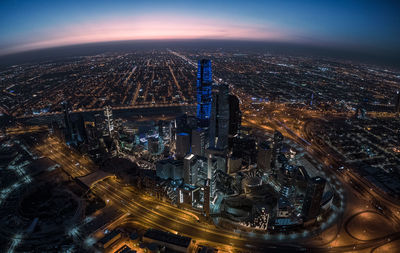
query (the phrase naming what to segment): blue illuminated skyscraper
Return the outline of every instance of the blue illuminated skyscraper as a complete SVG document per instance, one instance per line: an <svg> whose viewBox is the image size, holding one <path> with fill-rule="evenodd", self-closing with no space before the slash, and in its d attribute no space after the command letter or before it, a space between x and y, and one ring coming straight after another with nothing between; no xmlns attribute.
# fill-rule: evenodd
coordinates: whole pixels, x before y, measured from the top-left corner
<svg viewBox="0 0 400 253"><path fill-rule="evenodd" d="M197 84L197 117L200 121L200 125L204 127L208 126L211 112L212 94L212 78L211 61L209 60L203 59L198 61Z"/></svg>

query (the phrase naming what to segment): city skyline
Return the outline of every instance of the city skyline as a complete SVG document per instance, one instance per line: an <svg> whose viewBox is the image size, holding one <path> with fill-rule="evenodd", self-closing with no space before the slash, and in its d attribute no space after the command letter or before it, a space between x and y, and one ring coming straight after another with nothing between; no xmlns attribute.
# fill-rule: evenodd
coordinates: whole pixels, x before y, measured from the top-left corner
<svg viewBox="0 0 400 253"><path fill-rule="evenodd" d="M121 252L132 249L141 252L164 247L182 252L296 252L301 251L332 252L372 250L379 252L392 252L399 248L399 214L400 178L398 93L400 73L380 67L329 60L321 57L267 54L264 50L212 47L156 48L151 45L143 48L114 51L87 56L74 56L10 66L1 72L2 90L0 113L0 146L2 186L0 190L1 222L0 241L3 249L10 253L39 251L46 252Z"/></svg>
<svg viewBox="0 0 400 253"><path fill-rule="evenodd" d="M9 253L30 252L109 253L146 252L217 253L347 252L372 253L400 252L400 46L400 2L363 0L316 0L182 1L139 1L135 0L95 1L4 0L0 5L0 188L0 251Z"/></svg>

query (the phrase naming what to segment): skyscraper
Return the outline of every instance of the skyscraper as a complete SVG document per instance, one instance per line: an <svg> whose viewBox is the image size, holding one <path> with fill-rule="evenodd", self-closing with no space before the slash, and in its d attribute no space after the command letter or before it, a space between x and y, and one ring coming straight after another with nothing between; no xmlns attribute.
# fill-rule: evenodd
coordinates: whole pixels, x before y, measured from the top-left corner
<svg viewBox="0 0 400 253"><path fill-rule="evenodd" d="M272 166L275 170L276 161L278 157L279 153L280 154L284 138L281 132L280 132L276 130L274 133L273 140L272 161Z"/></svg>
<svg viewBox="0 0 400 253"><path fill-rule="evenodd" d="M235 136L238 132L239 128L241 124L241 113L239 105L239 99L234 95L229 95L229 135L231 136Z"/></svg>
<svg viewBox="0 0 400 253"><path fill-rule="evenodd" d="M69 106L67 101L63 101L65 102L62 102L64 113L65 131L65 139L67 143L70 143L73 139L73 128L72 123L69 112Z"/></svg>
<svg viewBox="0 0 400 253"><path fill-rule="evenodd" d="M217 180L215 176L216 175L218 170L222 171L222 172L226 173L227 171L226 165L227 165L226 159L226 155L224 154L222 150L218 149L209 148L206 150L207 162L207 169L208 167L207 174L207 178L210 179L210 196L213 198L216 192L216 180Z"/></svg>
<svg viewBox="0 0 400 253"><path fill-rule="evenodd" d="M197 117L202 127L208 127L211 111L212 89L212 78L211 61L209 60L203 59L198 61L197 82Z"/></svg>
<svg viewBox="0 0 400 253"><path fill-rule="evenodd" d="M112 108L110 106L106 106L104 109L104 113L106 125L106 128L109 135L110 137L112 134L113 129L114 131L114 127L112 115Z"/></svg>
<svg viewBox="0 0 400 253"><path fill-rule="evenodd" d="M86 143L88 139L87 140L87 135L83 115L81 112L77 117L76 121L74 122L76 130L76 137L77 141L81 143L84 142Z"/></svg>
<svg viewBox="0 0 400 253"><path fill-rule="evenodd" d="M396 92L395 105L395 111L396 113L400 113L400 91L398 91Z"/></svg>
<svg viewBox="0 0 400 253"><path fill-rule="evenodd" d="M215 85L213 90L212 103L211 115L209 132L210 138L209 146L213 148L221 149L226 149L228 146L229 122L229 86L225 84L221 84L219 85Z"/></svg>
<svg viewBox="0 0 400 253"><path fill-rule="evenodd" d="M207 132L205 129L201 128L197 128L197 129L192 130L192 153L198 156L205 156L205 149L208 148L208 143Z"/></svg>
<svg viewBox="0 0 400 253"><path fill-rule="evenodd" d="M208 217L210 214L210 186L211 184L210 179L207 179L205 182L204 188L203 205L203 211L205 216Z"/></svg>
<svg viewBox="0 0 400 253"><path fill-rule="evenodd" d="M264 172L266 172L270 170L271 168L271 164L272 150L268 142L261 142L258 147L257 158L257 167Z"/></svg>
<svg viewBox="0 0 400 253"><path fill-rule="evenodd" d="M305 220L309 220L314 218L317 217L320 211L320 206L325 186L326 182L326 180L322 178L317 176L318 177L311 178L308 183L305 198L303 203L302 212L303 216Z"/></svg>
<svg viewBox="0 0 400 253"><path fill-rule="evenodd" d="M197 179L197 171L194 165L196 164L194 164L196 161L196 156L192 154L188 154L184 159L184 183L193 185L194 184L196 183Z"/></svg>
<svg viewBox="0 0 400 253"><path fill-rule="evenodd" d="M190 135L187 133L181 132L176 135L176 157L179 159L181 159L185 157L190 151Z"/></svg>

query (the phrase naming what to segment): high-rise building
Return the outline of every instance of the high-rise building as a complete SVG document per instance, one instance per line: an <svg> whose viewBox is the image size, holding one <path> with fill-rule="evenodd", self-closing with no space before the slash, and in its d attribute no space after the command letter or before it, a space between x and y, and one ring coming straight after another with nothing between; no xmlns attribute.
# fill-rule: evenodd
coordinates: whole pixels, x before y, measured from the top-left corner
<svg viewBox="0 0 400 253"><path fill-rule="evenodd" d="M111 106L106 106L104 109L104 114L105 118L106 128L108 135L111 136L114 129L114 127L112 115L112 110Z"/></svg>
<svg viewBox="0 0 400 253"><path fill-rule="evenodd" d="M184 178L184 168L183 170L184 164L182 160L164 159L166 160L161 160L156 163L156 175L162 179L166 179L170 178L174 180L180 179Z"/></svg>
<svg viewBox="0 0 400 253"><path fill-rule="evenodd" d="M263 171L264 172L270 171L271 167L272 150L269 143L267 142L261 142L258 147L257 158L257 167Z"/></svg>
<svg viewBox="0 0 400 253"><path fill-rule="evenodd" d="M256 141L252 136L246 135L244 135L239 137L239 136L232 139L232 155L238 158L242 158L244 163L248 165L255 163L257 158Z"/></svg>
<svg viewBox="0 0 400 253"><path fill-rule="evenodd" d="M65 139L67 143L71 142L73 139L73 128L72 123L69 112L70 109L67 101L62 102L64 114L65 132Z"/></svg>
<svg viewBox="0 0 400 253"><path fill-rule="evenodd" d="M65 141L65 136L66 138L64 130L61 126L60 128L60 126L56 121L52 121L51 124L51 130L52 134L59 138L61 140Z"/></svg>
<svg viewBox="0 0 400 253"><path fill-rule="evenodd" d="M228 148L229 120L229 86L225 84L215 85L213 90L212 103L210 124L209 131L210 139L209 146L215 148L222 150Z"/></svg>
<svg viewBox="0 0 400 253"><path fill-rule="evenodd" d="M104 123L103 116L100 114L95 114L94 117L94 124L97 131L102 133L104 127Z"/></svg>
<svg viewBox="0 0 400 253"><path fill-rule="evenodd" d="M208 147L208 141L207 130L202 128L198 128L193 130L192 131L192 153L198 156L205 156L205 149L209 148Z"/></svg>
<svg viewBox="0 0 400 253"><path fill-rule="evenodd" d="M240 170L242 166L242 162L243 160L244 159L233 156L229 156L231 157L228 157L227 166L227 173L229 174L234 173Z"/></svg>
<svg viewBox="0 0 400 253"><path fill-rule="evenodd" d="M188 154L184 159L184 183L192 185L196 183L197 179L197 171L195 166L196 160L196 156L192 154Z"/></svg>
<svg viewBox="0 0 400 253"><path fill-rule="evenodd" d="M208 217L210 214L210 188L211 180L209 179L208 178L205 182L204 188L203 205L203 211L206 217Z"/></svg>
<svg viewBox="0 0 400 253"><path fill-rule="evenodd" d="M320 211L320 206L325 186L326 182L326 180L322 178L317 176L318 177L311 178L307 184L307 187L304 202L303 201L302 213L305 220L309 220L314 218L317 217Z"/></svg>
<svg viewBox="0 0 400 253"><path fill-rule="evenodd" d="M396 92L395 105L395 111L396 113L400 113L400 91L398 91Z"/></svg>
<svg viewBox="0 0 400 253"><path fill-rule="evenodd" d="M200 126L204 127L208 126L211 112L212 90L212 78L211 61L209 60L203 59L198 61L197 82L197 117L200 122Z"/></svg>
<svg viewBox="0 0 400 253"><path fill-rule="evenodd" d="M283 143L284 138L281 132L280 132L276 130L274 133L273 140L272 158L272 167L275 169L276 162L279 154L280 154Z"/></svg>
<svg viewBox="0 0 400 253"><path fill-rule="evenodd" d="M149 139L148 137L148 151L153 154L155 154L159 152L160 148L159 149L160 143L160 142L158 138L154 137L150 137Z"/></svg>
<svg viewBox="0 0 400 253"><path fill-rule="evenodd" d="M221 171L226 173L227 171L227 167L226 154L222 151L224 150L209 148L206 150L207 160L207 165L208 169L207 174L207 178L210 179L210 191L211 197L215 197L214 196L216 192L216 179L215 175L217 174L217 170L221 170Z"/></svg>
<svg viewBox="0 0 400 253"><path fill-rule="evenodd" d="M238 133L241 123L241 113L239 105L239 100L236 96L232 95L229 95L229 134L230 136L234 136Z"/></svg>
<svg viewBox="0 0 400 253"><path fill-rule="evenodd" d="M180 132L182 133L177 133L176 138L176 157L179 159L181 159L185 157L190 151L190 136L188 133Z"/></svg>
<svg viewBox="0 0 400 253"><path fill-rule="evenodd" d="M80 113L77 118L74 125L75 125L77 141L80 142L87 142L87 136L84 119L82 113Z"/></svg>

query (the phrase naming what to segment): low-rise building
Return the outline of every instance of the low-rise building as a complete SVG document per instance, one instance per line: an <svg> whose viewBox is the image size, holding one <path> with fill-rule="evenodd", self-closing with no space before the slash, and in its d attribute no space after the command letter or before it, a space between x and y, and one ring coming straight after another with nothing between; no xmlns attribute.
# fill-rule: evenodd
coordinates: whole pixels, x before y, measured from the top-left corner
<svg viewBox="0 0 400 253"><path fill-rule="evenodd" d="M191 238L189 237L182 236L171 233L158 230L154 229L148 229L143 236L143 242L150 243L155 243L159 245L163 246L169 249L179 252L189 252L188 250L191 243Z"/></svg>

